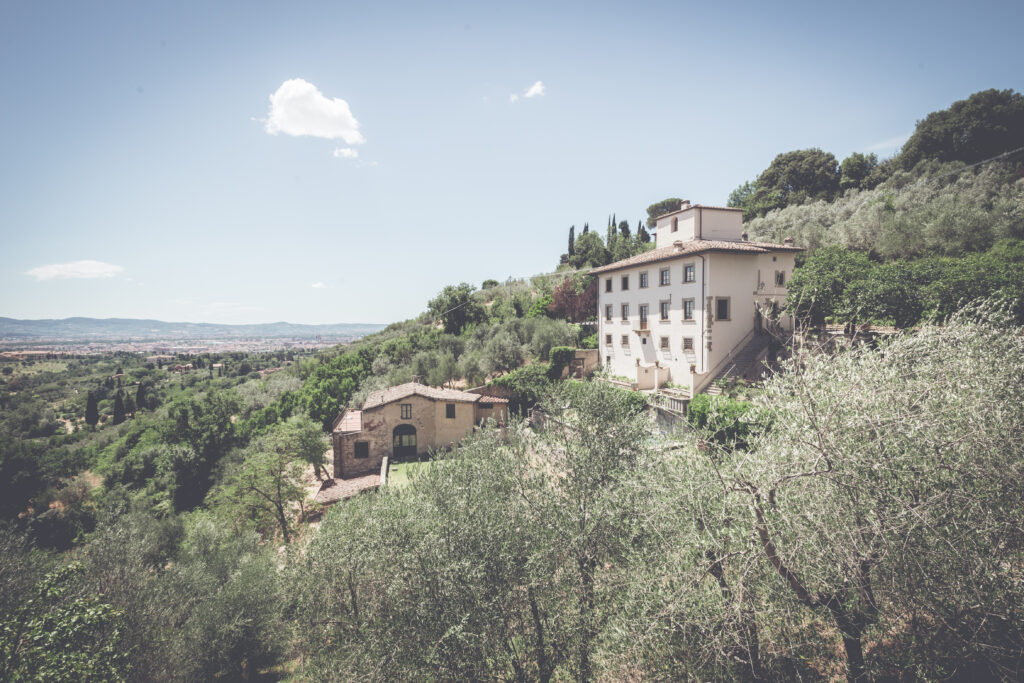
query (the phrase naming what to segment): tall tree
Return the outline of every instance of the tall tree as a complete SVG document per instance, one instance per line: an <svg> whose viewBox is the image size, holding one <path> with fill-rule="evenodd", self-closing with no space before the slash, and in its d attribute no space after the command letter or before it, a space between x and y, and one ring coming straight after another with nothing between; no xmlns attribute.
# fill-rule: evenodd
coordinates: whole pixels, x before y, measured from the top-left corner
<svg viewBox="0 0 1024 683"><path fill-rule="evenodd" d="M621 236L627 240L630 240L632 236L631 235L630 227L628 221L624 221L620 222L618 227Z"/></svg>
<svg viewBox="0 0 1024 683"><path fill-rule="evenodd" d="M650 243L651 239L650 235L647 230L643 222L644 221L638 221L637 232L637 239L640 243L645 244Z"/></svg>
<svg viewBox="0 0 1024 683"><path fill-rule="evenodd" d="M575 227L574 225L570 227L568 242L568 256L571 258L575 253L575 234Z"/></svg>
<svg viewBox="0 0 1024 683"><path fill-rule="evenodd" d="M117 425L123 423L125 419L125 408L122 393L119 389L115 395L113 411L113 424Z"/></svg>
<svg viewBox="0 0 1024 683"><path fill-rule="evenodd" d="M225 503L226 507L241 516L252 520L260 531L265 533L277 526L285 543L290 543L294 534L294 525L306 495L302 479L306 467L311 464L318 470L322 466L326 443L322 432L314 422L305 416L294 416L284 423L278 423L257 439L249 449L243 461L229 476L227 485L217 493L217 498Z"/></svg>
<svg viewBox="0 0 1024 683"><path fill-rule="evenodd" d="M98 424L99 420L98 403L95 395L92 391L88 392L85 414L85 421L89 426L94 427Z"/></svg>
<svg viewBox="0 0 1024 683"><path fill-rule="evenodd" d="M140 382L137 388L135 399L135 405L137 409L145 409L147 399L145 383L140 381Z"/></svg>

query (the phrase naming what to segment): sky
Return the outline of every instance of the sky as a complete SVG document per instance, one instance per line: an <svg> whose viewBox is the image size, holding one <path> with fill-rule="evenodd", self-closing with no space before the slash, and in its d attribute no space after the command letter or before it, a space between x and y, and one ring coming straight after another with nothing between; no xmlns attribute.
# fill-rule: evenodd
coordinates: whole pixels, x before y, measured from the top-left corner
<svg viewBox="0 0 1024 683"><path fill-rule="evenodd" d="M414 317L444 285L549 273L567 247L568 227L588 223L602 233L611 213L636 225L648 205L670 196L721 206L734 188L758 175L778 153L818 146L841 159L855 151L891 156L925 115L986 88L1024 90L1024 3L1018 2L516 2L120 2L0 0L0 316L19 318L122 317L198 322L386 323Z"/></svg>

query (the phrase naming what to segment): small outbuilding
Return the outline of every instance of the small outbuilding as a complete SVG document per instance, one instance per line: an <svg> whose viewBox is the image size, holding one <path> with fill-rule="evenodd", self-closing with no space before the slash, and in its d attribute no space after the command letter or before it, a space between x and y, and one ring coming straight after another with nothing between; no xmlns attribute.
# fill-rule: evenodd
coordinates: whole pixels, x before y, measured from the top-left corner
<svg viewBox="0 0 1024 683"><path fill-rule="evenodd" d="M412 458L434 449L451 447L470 434L475 426L491 417L502 424L507 419L508 399L449 389L439 389L416 383L407 383L371 393L360 410L346 410L339 415L332 427L332 442L334 457L334 478L347 478L379 472L384 457L389 456L393 461Z"/></svg>

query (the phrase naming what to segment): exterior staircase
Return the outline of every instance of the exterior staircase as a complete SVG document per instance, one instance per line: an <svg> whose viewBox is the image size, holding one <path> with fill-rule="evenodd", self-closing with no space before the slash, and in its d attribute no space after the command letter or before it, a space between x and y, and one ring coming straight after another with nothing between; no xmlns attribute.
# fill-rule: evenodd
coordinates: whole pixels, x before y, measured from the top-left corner
<svg viewBox="0 0 1024 683"><path fill-rule="evenodd" d="M728 379L732 377L741 378L745 376L757 359L769 345L770 335L759 335L755 334L745 346L733 356L730 362L725 365L712 380L705 385L703 392L712 395L719 395L723 392L717 384L720 380Z"/></svg>

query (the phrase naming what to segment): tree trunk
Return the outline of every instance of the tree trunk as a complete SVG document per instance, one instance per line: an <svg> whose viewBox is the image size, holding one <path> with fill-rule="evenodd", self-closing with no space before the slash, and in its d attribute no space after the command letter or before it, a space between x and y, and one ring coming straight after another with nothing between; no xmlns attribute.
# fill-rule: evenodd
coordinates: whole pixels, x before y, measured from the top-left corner
<svg viewBox="0 0 1024 683"><path fill-rule="evenodd" d="M850 683L862 683L867 680L866 668L864 660L861 638L864 628L863 620L858 615L849 613L840 603L837 597L832 597L826 604L832 615L841 633L848 666L847 678Z"/></svg>
<svg viewBox="0 0 1024 683"><path fill-rule="evenodd" d="M581 582L581 594L579 604L579 611L581 623L581 640L579 652L579 682L586 683L591 680L592 675L590 657L591 644L594 636L592 623L594 607L594 561L582 558L578 558L578 566Z"/></svg>

